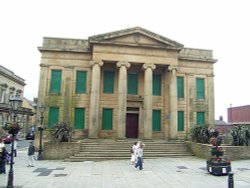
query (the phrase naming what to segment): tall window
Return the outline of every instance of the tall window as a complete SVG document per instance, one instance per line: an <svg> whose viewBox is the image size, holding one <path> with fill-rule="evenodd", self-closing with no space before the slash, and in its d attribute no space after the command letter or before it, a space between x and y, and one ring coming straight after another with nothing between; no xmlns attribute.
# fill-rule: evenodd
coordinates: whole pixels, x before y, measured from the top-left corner
<svg viewBox="0 0 250 188"><path fill-rule="evenodd" d="M205 91L204 83L204 79L202 78L196 78L196 95L197 99L204 99L205 97L205 95L204 92L205 94L204 89Z"/></svg>
<svg viewBox="0 0 250 188"><path fill-rule="evenodd" d="M183 77L179 77L178 75L177 80L177 92L178 98L184 98L184 78Z"/></svg>
<svg viewBox="0 0 250 188"><path fill-rule="evenodd" d="M76 93L80 94L81 93L86 93L87 77L87 72L85 71L77 71L76 74Z"/></svg>
<svg viewBox="0 0 250 188"><path fill-rule="evenodd" d="M159 110L153 110L153 115L152 119L153 131L161 131L161 111Z"/></svg>
<svg viewBox="0 0 250 188"><path fill-rule="evenodd" d="M102 130L112 130L113 126L113 109L108 108L104 108L103 110L102 119Z"/></svg>
<svg viewBox="0 0 250 188"><path fill-rule="evenodd" d="M59 107L50 107L49 110L49 123L48 121L49 128L51 128L56 124L59 122Z"/></svg>
<svg viewBox="0 0 250 188"><path fill-rule="evenodd" d="M204 126L205 124L205 113L203 112L197 112L196 117L196 124L199 126Z"/></svg>
<svg viewBox="0 0 250 188"><path fill-rule="evenodd" d="M75 112L74 123L74 128L77 129L84 129L85 127L85 109L83 108L75 108Z"/></svg>
<svg viewBox="0 0 250 188"><path fill-rule="evenodd" d="M51 78L50 89L50 93L60 93L61 91L61 81L62 71L60 70L52 70L51 73Z"/></svg>
<svg viewBox="0 0 250 188"><path fill-rule="evenodd" d="M128 94L130 94L137 95L138 93L138 74L134 73L129 73L128 76Z"/></svg>
<svg viewBox="0 0 250 188"><path fill-rule="evenodd" d="M153 95L156 96L161 96L161 75L159 74L160 75L155 75L154 73L153 78Z"/></svg>
<svg viewBox="0 0 250 188"><path fill-rule="evenodd" d="M184 111L178 111L178 131L184 131Z"/></svg>
<svg viewBox="0 0 250 188"><path fill-rule="evenodd" d="M103 91L105 93L114 93L114 76L115 76L113 71L104 71L104 76Z"/></svg>

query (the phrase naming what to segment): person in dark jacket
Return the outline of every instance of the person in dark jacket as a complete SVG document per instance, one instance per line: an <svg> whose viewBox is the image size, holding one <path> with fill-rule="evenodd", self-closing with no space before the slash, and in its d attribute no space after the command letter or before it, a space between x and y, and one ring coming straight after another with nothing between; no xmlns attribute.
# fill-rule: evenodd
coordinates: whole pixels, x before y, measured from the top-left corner
<svg viewBox="0 0 250 188"><path fill-rule="evenodd" d="M30 144L28 150L28 155L27 159L28 165L27 167L34 167L35 153L35 145L34 147L33 142L30 142Z"/></svg>
<svg viewBox="0 0 250 188"><path fill-rule="evenodd" d="M9 155L8 152L4 146L2 149L1 147L0 158L0 174L6 174L6 164L9 159Z"/></svg>

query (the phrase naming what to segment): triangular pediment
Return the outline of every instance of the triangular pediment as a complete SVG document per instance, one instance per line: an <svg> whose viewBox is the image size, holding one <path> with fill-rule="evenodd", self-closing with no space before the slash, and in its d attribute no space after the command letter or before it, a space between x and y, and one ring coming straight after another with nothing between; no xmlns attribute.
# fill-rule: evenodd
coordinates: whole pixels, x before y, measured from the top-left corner
<svg viewBox="0 0 250 188"><path fill-rule="evenodd" d="M133 27L135 28L131 28L103 34L97 35L90 37L89 38L89 42L93 44L99 43L104 44L116 44L121 45L138 46L153 47L166 48L175 49L179 49L183 48L183 45L175 41L169 39L157 34L147 30L140 27Z"/></svg>

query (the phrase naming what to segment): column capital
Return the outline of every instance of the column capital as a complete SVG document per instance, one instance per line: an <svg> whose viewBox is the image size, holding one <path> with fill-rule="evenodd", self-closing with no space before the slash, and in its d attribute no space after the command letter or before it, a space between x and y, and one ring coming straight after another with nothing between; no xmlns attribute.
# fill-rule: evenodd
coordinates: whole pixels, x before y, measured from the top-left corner
<svg viewBox="0 0 250 188"><path fill-rule="evenodd" d="M100 66L103 66L104 62L103 64L103 61L90 61L90 65L93 66L96 64Z"/></svg>
<svg viewBox="0 0 250 188"><path fill-rule="evenodd" d="M126 61L120 61L118 62L117 63L117 67L120 67L125 66L126 68L130 68L131 64Z"/></svg>
<svg viewBox="0 0 250 188"><path fill-rule="evenodd" d="M179 67L177 66L172 66L171 64L168 68L169 71L178 71L179 69Z"/></svg>
<svg viewBox="0 0 250 188"><path fill-rule="evenodd" d="M143 64L143 69L146 70L147 68L151 68L153 71L156 67L156 65L154 64L145 64L147 63Z"/></svg>

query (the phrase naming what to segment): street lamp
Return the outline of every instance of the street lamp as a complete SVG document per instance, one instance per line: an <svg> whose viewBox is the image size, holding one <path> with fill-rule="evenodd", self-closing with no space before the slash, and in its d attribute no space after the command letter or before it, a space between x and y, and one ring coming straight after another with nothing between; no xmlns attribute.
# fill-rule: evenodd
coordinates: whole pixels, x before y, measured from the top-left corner
<svg viewBox="0 0 250 188"><path fill-rule="evenodd" d="M19 131L19 126L17 122L16 121L16 117L18 109L20 108L22 104L22 100L21 100L20 96L17 95L13 97L8 101L10 102L11 110L13 111L14 115L14 121L10 123L9 132L12 136L11 154L10 171L9 169L8 179L7 188L12 188L14 187L13 184L14 173L13 168L13 162L14 144L14 140L16 136L16 135Z"/></svg>
<svg viewBox="0 0 250 188"><path fill-rule="evenodd" d="M45 107L42 103L39 107L39 110L41 114L41 124L38 128L38 130L40 133L39 149L38 152L38 160L43 160L42 151L43 151L42 146L42 133L44 129L43 126L43 118L44 118L43 114L45 110Z"/></svg>

